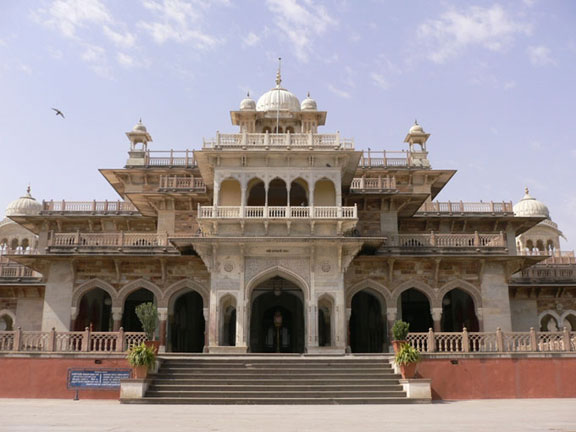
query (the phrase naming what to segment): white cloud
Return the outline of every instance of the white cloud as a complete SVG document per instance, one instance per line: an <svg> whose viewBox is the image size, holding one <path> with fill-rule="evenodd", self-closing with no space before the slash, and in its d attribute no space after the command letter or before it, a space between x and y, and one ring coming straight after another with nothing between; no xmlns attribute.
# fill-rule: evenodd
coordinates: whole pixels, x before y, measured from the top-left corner
<svg viewBox="0 0 576 432"><path fill-rule="evenodd" d="M41 9L34 13L34 17L39 21L48 26L57 29L64 36L68 38L77 38L77 29L89 24L97 24L108 23L112 21L110 13L104 4L99 0L54 0L47 9Z"/></svg>
<svg viewBox="0 0 576 432"><path fill-rule="evenodd" d="M130 48L134 46L136 41L136 36L129 32L119 32L106 25L103 29L104 34L116 45L123 48Z"/></svg>
<svg viewBox="0 0 576 432"><path fill-rule="evenodd" d="M81 59L87 63L94 72L103 77L108 79L112 79L112 74L108 62L106 51L105 49L99 46L91 45L86 45L84 51L81 56Z"/></svg>
<svg viewBox="0 0 576 432"><path fill-rule="evenodd" d="M312 50L313 40L323 34L330 28L336 25L337 21L329 15L326 8L317 4L312 0L267 0L266 4L274 16L274 21L282 33L290 42L297 58L303 62L307 61Z"/></svg>
<svg viewBox="0 0 576 432"><path fill-rule="evenodd" d="M516 81L512 80L510 81L508 81L503 84L503 87L506 91L507 90L513 89L517 87L517 85Z"/></svg>
<svg viewBox="0 0 576 432"><path fill-rule="evenodd" d="M220 39L201 30L202 25L206 11L215 3L228 4L226 0L217 1L201 0L195 0L188 2L181 0L143 0L144 7L155 14L154 19L149 22L143 21L139 22L139 26L148 32L157 44L162 44L168 41L174 41L179 43L190 42L198 49L210 49L222 42Z"/></svg>
<svg viewBox="0 0 576 432"><path fill-rule="evenodd" d="M492 51L503 51L513 44L515 36L530 33L531 28L529 24L516 20L498 4L488 7L473 6L464 11L452 9L445 12L437 19L429 20L419 26L417 32L418 37L427 47L427 56L432 62L443 63L450 58L457 55L468 47L479 46Z"/></svg>
<svg viewBox="0 0 576 432"><path fill-rule="evenodd" d="M256 45L260 42L261 38L256 34L252 32L249 32L243 39L243 43L241 44L245 47L251 47Z"/></svg>
<svg viewBox="0 0 576 432"><path fill-rule="evenodd" d="M531 63L536 66L543 66L552 65L556 64L555 60L552 58L550 49L542 44L537 46L530 46L527 50L529 57Z"/></svg>
<svg viewBox="0 0 576 432"><path fill-rule="evenodd" d="M371 78L374 84L378 87L384 90L386 90L390 89L390 84L386 77L382 74L374 72L371 74Z"/></svg>
<svg viewBox="0 0 576 432"><path fill-rule="evenodd" d="M118 53L116 57L118 63L122 66L128 68L132 67L135 65L135 61L133 57L124 53Z"/></svg>
<svg viewBox="0 0 576 432"><path fill-rule="evenodd" d="M328 86L327 86L330 91L336 95L342 98L347 99L351 98L351 94L348 92L342 89L337 88L333 85L332 84L328 84Z"/></svg>

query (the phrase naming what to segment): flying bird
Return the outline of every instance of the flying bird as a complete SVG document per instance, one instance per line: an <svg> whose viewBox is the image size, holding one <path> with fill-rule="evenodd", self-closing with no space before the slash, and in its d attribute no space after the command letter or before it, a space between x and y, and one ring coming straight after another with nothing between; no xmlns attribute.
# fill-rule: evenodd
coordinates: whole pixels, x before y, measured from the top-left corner
<svg viewBox="0 0 576 432"><path fill-rule="evenodd" d="M59 115L63 118L65 118L64 114L58 109L56 108L51 108L57 113L54 115L58 116Z"/></svg>

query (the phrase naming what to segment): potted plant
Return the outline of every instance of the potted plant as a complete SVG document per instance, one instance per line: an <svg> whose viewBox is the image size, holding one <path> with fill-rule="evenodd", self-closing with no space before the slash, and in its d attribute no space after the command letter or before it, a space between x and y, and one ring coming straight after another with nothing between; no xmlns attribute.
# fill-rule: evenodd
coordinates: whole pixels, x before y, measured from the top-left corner
<svg viewBox="0 0 576 432"><path fill-rule="evenodd" d="M133 370L133 378L139 379L143 379L147 377L148 371L152 369L155 365L156 355L153 348L143 343L139 345L132 345L129 349L127 355L127 359Z"/></svg>
<svg viewBox="0 0 576 432"><path fill-rule="evenodd" d="M159 341L155 341L155 334L157 326L158 320L158 316L157 307L151 302L139 304L135 309L135 312L140 321L142 325L143 330L146 334L148 341L145 343L148 345L154 347L155 353L158 354L159 345Z"/></svg>
<svg viewBox="0 0 576 432"><path fill-rule="evenodd" d="M394 352L397 353L402 345L406 344L407 336L409 332L409 328L410 324L401 320L397 320L394 324L392 329L393 339L394 337L393 344Z"/></svg>
<svg viewBox="0 0 576 432"><path fill-rule="evenodd" d="M404 343L400 348L396 354L395 359L396 364L400 367L401 373L404 379L414 378L417 364L421 359L420 353L413 347L409 343Z"/></svg>

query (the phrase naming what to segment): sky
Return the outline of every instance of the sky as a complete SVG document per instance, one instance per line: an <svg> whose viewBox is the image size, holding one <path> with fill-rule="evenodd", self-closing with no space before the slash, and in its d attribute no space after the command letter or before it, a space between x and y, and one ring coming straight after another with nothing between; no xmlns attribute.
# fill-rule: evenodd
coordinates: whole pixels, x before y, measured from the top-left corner
<svg viewBox="0 0 576 432"><path fill-rule="evenodd" d="M568 240L561 248L576 249L576 147L574 136L576 81L576 0L512 0L508 1L458 0L123 0L0 0L0 158L3 177L0 189L0 213L30 185L37 200L115 200L119 198L97 169L124 167L129 144L125 135L141 117L152 137L151 150L201 149L203 137L213 137L218 132L235 132L228 111L235 110L248 91L255 99L274 86L278 57L282 57L282 84L302 100L308 91L328 117L322 131L354 138L356 149L405 150L403 139L416 118L431 136L427 144L432 168L459 170L437 199L441 201L520 201L527 186L531 194L548 205L552 216ZM52 106L61 109L66 119L56 116Z"/></svg>

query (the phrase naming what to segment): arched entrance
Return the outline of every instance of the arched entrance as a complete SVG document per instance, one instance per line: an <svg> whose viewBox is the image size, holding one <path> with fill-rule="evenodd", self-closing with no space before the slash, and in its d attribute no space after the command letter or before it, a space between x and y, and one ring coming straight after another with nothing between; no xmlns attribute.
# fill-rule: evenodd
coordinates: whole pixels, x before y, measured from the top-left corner
<svg viewBox="0 0 576 432"><path fill-rule="evenodd" d="M474 301L468 293L461 289L455 288L445 294L442 300L442 311L441 330L445 332L461 332L465 326L468 331L479 332L479 323L475 313Z"/></svg>
<svg viewBox="0 0 576 432"><path fill-rule="evenodd" d="M412 332L426 332L433 327L433 321L431 315L430 303L426 295L416 288L411 288L401 293L401 319L410 324L409 331Z"/></svg>
<svg viewBox="0 0 576 432"><path fill-rule="evenodd" d="M14 329L14 321L12 317L10 315L6 314L2 314L1 316L0 314L0 331L13 331Z"/></svg>
<svg viewBox="0 0 576 432"><path fill-rule="evenodd" d="M155 298L152 292L145 288L140 288L129 295L126 299L124 305L124 309L122 317L122 326L125 332L142 332L143 330L141 323L135 312L135 308L140 304L150 302L155 303Z"/></svg>
<svg viewBox="0 0 576 432"><path fill-rule="evenodd" d="M110 331L113 327L111 310L112 302L110 295L104 290L100 288L94 288L83 295L79 305L78 314L75 323L75 330L80 331L88 327L93 331Z"/></svg>
<svg viewBox="0 0 576 432"><path fill-rule="evenodd" d="M300 353L304 352L305 340L304 310L303 305L303 292L297 285L281 277L277 276L261 283L253 289L251 299L250 342L250 351L260 353Z"/></svg>
<svg viewBox="0 0 576 432"><path fill-rule="evenodd" d="M203 300L201 295L195 291L189 291L179 296L174 302L173 311L170 328L170 336L171 348L173 352L203 352L205 341L205 321L203 313Z"/></svg>
<svg viewBox="0 0 576 432"><path fill-rule="evenodd" d="M382 317L382 307L379 300L372 294L363 289L352 297L352 308L349 325L350 337L350 348L353 353L378 353L383 352L384 348L385 332L384 321Z"/></svg>

